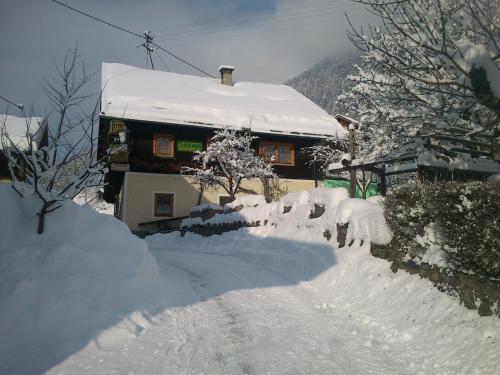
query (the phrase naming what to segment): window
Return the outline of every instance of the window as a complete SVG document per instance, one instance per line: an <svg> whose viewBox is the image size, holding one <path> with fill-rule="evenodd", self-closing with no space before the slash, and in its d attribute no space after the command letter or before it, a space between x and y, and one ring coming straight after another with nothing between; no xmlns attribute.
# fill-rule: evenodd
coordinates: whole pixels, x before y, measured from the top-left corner
<svg viewBox="0 0 500 375"><path fill-rule="evenodd" d="M117 134L121 131L125 130L126 129L125 124L123 121L117 120L112 120L110 121L111 125L110 133L113 134Z"/></svg>
<svg viewBox="0 0 500 375"><path fill-rule="evenodd" d="M110 144L123 144L126 142L124 141L122 142L120 138L120 133L126 134L126 127L124 122L123 121L115 120L110 120L110 122L108 138Z"/></svg>
<svg viewBox="0 0 500 375"><path fill-rule="evenodd" d="M294 145L289 143L271 142L260 142L259 153L264 159L266 161L276 165L285 165L294 166Z"/></svg>
<svg viewBox="0 0 500 375"><path fill-rule="evenodd" d="M170 193L154 193L154 217L174 217L174 194Z"/></svg>
<svg viewBox="0 0 500 375"><path fill-rule="evenodd" d="M155 134L153 144L153 152L155 156L164 157L174 157L174 138L172 135L162 134Z"/></svg>

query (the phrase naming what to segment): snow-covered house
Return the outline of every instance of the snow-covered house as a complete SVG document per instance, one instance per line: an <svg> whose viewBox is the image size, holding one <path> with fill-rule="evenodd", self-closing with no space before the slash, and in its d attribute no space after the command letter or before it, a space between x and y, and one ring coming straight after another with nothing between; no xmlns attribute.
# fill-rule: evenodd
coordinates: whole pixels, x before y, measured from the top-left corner
<svg viewBox="0 0 500 375"><path fill-rule="evenodd" d="M28 150L30 146L30 143L35 150L48 144L48 137L47 120L40 117L33 117L27 118L4 114L0 114L0 137L7 146L12 142L15 149L14 151L23 152ZM10 179L10 174L8 169L7 160L4 155L2 149L2 142L0 142L0 180L6 179Z"/></svg>
<svg viewBox="0 0 500 375"><path fill-rule="evenodd" d="M279 189L290 192L314 187L314 173L303 150L330 136L343 136L346 131L335 119L311 101L289 86L272 84L244 82L233 82L232 75L234 67L220 66L221 79L217 79L148 70L120 64L104 63L102 67L102 100L100 118L100 150L105 150L109 145L126 143L127 150L111 157L106 182L105 199L116 204L116 215L134 230L144 229L138 225L145 222L187 215L190 208L198 203L200 192L197 186L186 176L180 174L181 167L191 164L193 152L203 150L216 129L229 127L248 131L259 138L254 150L263 155L274 154L274 168L280 179ZM225 191L203 191L201 203L222 203L227 197ZM241 193L262 193L263 187L260 180L248 180L241 185Z"/></svg>

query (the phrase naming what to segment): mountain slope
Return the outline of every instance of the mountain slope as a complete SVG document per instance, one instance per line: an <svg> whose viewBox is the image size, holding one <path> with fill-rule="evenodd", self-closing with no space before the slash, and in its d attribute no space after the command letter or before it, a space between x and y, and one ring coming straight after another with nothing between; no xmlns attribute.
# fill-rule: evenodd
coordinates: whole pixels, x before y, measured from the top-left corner
<svg viewBox="0 0 500 375"><path fill-rule="evenodd" d="M347 89L351 87L352 83L347 79L347 75L351 74L352 69L352 65L359 61L359 57L354 56L340 58L334 57L330 57L323 60L310 69L305 71L296 77L289 80L284 83L292 87L310 99L331 114L335 114L337 97Z"/></svg>

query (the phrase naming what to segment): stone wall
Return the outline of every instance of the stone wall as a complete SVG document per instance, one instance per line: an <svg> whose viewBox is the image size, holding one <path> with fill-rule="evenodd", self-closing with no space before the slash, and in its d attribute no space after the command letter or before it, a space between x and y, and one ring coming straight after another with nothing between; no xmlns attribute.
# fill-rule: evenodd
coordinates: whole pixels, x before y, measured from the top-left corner
<svg viewBox="0 0 500 375"><path fill-rule="evenodd" d="M425 263L417 263L413 261L403 261L399 252L390 246L382 246L371 244L371 251L372 255L392 262L391 267L392 271L396 272L400 269L429 280L441 291L459 298L460 302L469 309L477 310L479 314L483 316L496 315L500 317L500 280L488 279L480 276L467 274Z"/></svg>

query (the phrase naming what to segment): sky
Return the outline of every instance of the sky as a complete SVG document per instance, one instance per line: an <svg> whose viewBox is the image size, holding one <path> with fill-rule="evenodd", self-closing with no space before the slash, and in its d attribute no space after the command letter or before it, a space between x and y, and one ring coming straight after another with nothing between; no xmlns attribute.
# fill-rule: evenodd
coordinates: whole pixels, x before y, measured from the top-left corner
<svg viewBox="0 0 500 375"><path fill-rule="evenodd" d="M358 3L348 0L101 0L58 0L73 7L139 34L149 30L158 44L214 76L218 76L218 67L223 64L235 66L234 80L281 83L301 73L326 57L355 54L355 49L346 37L347 23L345 12L354 24L366 27L374 18ZM97 22L47 0L0 0L0 52L0 95L25 106L34 105L36 115L44 115L50 108L41 86L42 79L55 79L55 64L61 64L67 51L78 46L79 53L88 70L96 74L88 88L89 92L99 93L101 62L117 62L146 68L146 54L140 38ZM152 53L155 69L187 74L203 75L161 51L157 50ZM0 112L15 112L0 100Z"/></svg>

